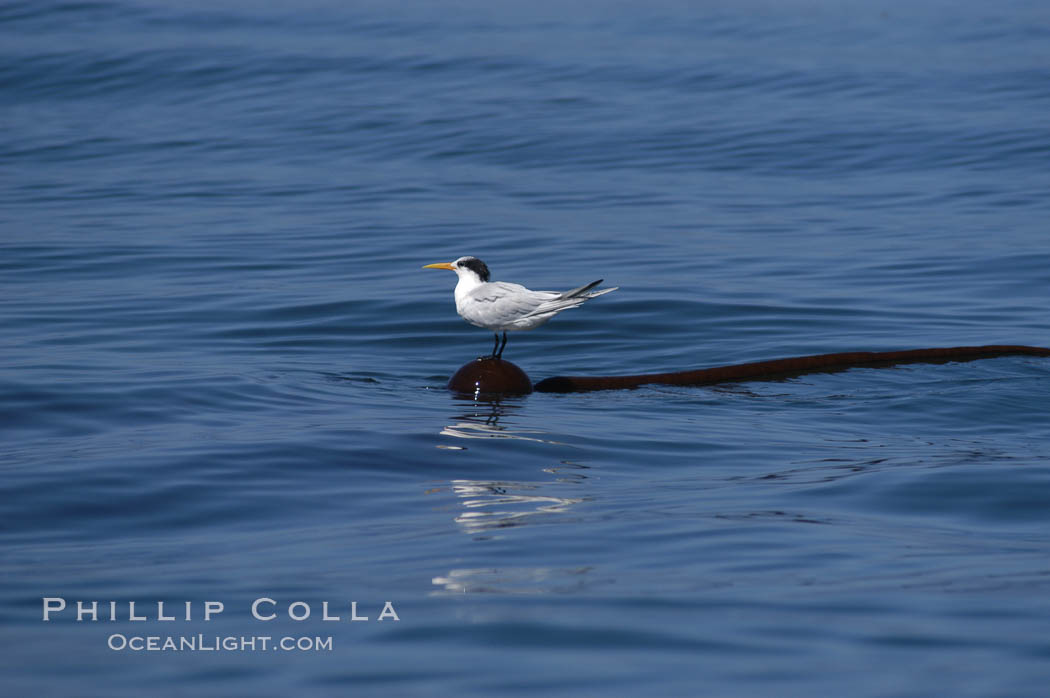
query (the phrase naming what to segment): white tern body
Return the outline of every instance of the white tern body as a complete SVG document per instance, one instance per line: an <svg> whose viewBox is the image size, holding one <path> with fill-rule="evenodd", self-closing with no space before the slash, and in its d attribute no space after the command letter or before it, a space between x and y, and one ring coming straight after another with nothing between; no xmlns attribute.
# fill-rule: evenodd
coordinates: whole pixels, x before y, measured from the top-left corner
<svg viewBox="0 0 1050 698"><path fill-rule="evenodd" d="M519 284L489 281L488 267L476 257L466 256L449 263L427 265L423 268L451 269L457 273L458 279L454 294L458 314L471 324L488 329L496 333L503 332L505 346L507 331L528 330L538 327L563 310L577 307L592 298L614 291L617 287L591 291L602 279L565 292L531 290ZM499 358L502 353L502 346L498 354L494 349L493 356Z"/></svg>

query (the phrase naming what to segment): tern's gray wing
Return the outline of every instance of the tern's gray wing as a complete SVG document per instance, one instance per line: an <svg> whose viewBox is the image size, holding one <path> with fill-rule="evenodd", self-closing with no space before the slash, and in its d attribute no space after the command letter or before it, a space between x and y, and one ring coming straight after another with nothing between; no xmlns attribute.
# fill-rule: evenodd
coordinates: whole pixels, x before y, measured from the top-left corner
<svg viewBox="0 0 1050 698"><path fill-rule="evenodd" d="M556 292L532 291L520 285L506 282L489 282L481 285L470 292L467 298L469 307L465 309L471 317L467 320L486 326L502 325L531 314L544 303L558 296Z"/></svg>
<svg viewBox="0 0 1050 698"><path fill-rule="evenodd" d="M565 292L559 294L559 299L564 299L573 298L584 295L588 291L601 283L605 279L600 279L595 281Z"/></svg>
<svg viewBox="0 0 1050 698"><path fill-rule="evenodd" d="M588 293L588 291L601 283L600 279L572 290L561 293L553 292L544 292L550 297L538 305L525 317L531 317L545 315L550 316L564 310L577 307L587 300L614 291L619 287L610 288Z"/></svg>

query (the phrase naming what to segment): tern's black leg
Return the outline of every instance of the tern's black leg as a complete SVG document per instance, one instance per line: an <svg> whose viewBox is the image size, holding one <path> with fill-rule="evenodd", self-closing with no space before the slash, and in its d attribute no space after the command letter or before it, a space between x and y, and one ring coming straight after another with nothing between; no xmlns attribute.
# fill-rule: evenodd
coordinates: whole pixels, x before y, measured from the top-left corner
<svg viewBox="0 0 1050 698"><path fill-rule="evenodd" d="M498 353L494 353L495 358L501 358L504 349L507 342L507 334L504 330L502 340L502 344L500 345Z"/></svg>
<svg viewBox="0 0 1050 698"><path fill-rule="evenodd" d="M497 348L499 344L499 333L494 333L494 344L491 356L493 358L497 358Z"/></svg>

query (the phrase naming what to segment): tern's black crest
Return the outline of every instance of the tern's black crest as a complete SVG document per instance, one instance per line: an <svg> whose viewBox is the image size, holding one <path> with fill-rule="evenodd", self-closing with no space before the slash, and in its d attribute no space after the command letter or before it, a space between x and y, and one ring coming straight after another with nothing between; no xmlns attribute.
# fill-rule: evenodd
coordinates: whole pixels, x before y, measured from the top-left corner
<svg viewBox="0 0 1050 698"><path fill-rule="evenodd" d="M490 279L490 273L486 264L476 257L466 257L457 263L460 266L465 267L475 272L483 282L488 282Z"/></svg>

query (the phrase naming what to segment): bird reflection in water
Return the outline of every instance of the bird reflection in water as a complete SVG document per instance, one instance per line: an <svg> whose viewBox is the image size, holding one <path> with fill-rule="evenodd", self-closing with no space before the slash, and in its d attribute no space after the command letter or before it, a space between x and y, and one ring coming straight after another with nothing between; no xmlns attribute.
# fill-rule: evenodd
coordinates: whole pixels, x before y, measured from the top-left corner
<svg viewBox="0 0 1050 698"><path fill-rule="evenodd" d="M567 513L572 506L586 500L586 497L573 497L557 496L548 492L551 483L497 481L453 480L451 484L451 492L459 497L463 511L453 519L468 534L475 535L526 524L536 517Z"/></svg>
<svg viewBox="0 0 1050 698"><path fill-rule="evenodd" d="M490 400L472 400L462 404L471 410L455 417L456 422L445 427L439 434L464 439L514 439L555 444L561 443L539 436L545 433L541 430L520 428L512 429L499 423L502 418L510 415L522 406L520 402L510 401L495 398ZM442 444L437 448L464 450L465 446Z"/></svg>
<svg viewBox="0 0 1050 698"><path fill-rule="evenodd" d="M583 490L589 478L590 466L564 460L540 469L549 479L529 481L454 479L446 486L429 489L428 494L452 493L456 503L453 521L463 532L479 542L507 535L511 529L534 523L574 525L573 507L590 499ZM579 587L588 582L590 568L504 567L477 569L454 569L431 580L439 589L436 593L498 591L508 593L541 593ZM554 444L540 429L521 428L513 424L512 414L523 405L519 402L495 400L487 403L471 401L463 404L468 409L442 430L440 434L458 439L511 439ZM445 444L443 448L467 448Z"/></svg>
<svg viewBox="0 0 1050 698"><path fill-rule="evenodd" d="M572 507L590 499L587 495L568 496L562 491L568 486L582 487L588 478L588 466L569 462L562 463L542 470L556 477L550 481L466 480L458 479L450 482L449 491L458 498L460 510L453 518L458 527L478 542L505 536L511 529L533 523L573 525L576 521L571 514ZM431 582L440 589L435 593L477 593L488 592L511 593L545 593L578 589L593 582L588 573L593 569L588 566L574 567L513 567L452 569L446 574L433 577Z"/></svg>
<svg viewBox="0 0 1050 698"><path fill-rule="evenodd" d="M593 578L594 567L589 566L563 568L552 567L514 568L467 568L451 570L445 575L432 578L432 584L438 587L432 594L439 595L451 593L483 593L518 594L563 593L582 589L599 582Z"/></svg>

